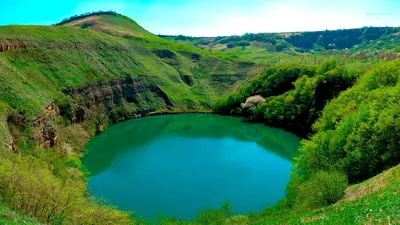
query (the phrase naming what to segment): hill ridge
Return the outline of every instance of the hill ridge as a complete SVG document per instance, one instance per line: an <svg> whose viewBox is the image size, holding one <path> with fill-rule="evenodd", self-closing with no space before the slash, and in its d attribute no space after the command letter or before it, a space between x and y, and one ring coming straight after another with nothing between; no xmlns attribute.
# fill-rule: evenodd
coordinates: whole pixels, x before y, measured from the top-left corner
<svg viewBox="0 0 400 225"><path fill-rule="evenodd" d="M98 12L87 13L70 17L65 19L61 22L55 25L58 26L65 26L76 27L84 29L88 29L108 34L114 36L123 37L130 38L128 37L141 38L149 38L158 39L158 37L145 29L132 19L124 15L117 13L113 11L100 11Z"/></svg>
<svg viewBox="0 0 400 225"><path fill-rule="evenodd" d="M83 19L87 17L99 15L108 15L123 16L123 15L118 13L114 11L99 11L97 12L89 12L78 15L75 15L64 19L60 22L55 24L55 26L59 26L72 22L76 20Z"/></svg>

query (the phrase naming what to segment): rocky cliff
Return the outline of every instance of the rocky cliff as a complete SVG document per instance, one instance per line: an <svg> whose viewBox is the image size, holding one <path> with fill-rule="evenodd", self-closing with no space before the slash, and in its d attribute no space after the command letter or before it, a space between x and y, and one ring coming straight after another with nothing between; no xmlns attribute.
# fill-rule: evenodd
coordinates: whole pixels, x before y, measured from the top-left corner
<svg viewBox="0 0 400 225"><path fill-rule="evenodd" d="M9 51L20 49L24 49L29 47L29 43L28 45L26 42L18 40L4 40L0 42L0 52L4 52Z"/></svg>
<svg viewBox="0 0 400 225"><path fill-rule="evenodd" d="M114 79L108 82L102 82L90 84L76 88L63 89L63 93L72 97L77 105L75 112L75 120L78 122L83 120L87 117L88 111L98 110L103 111L107 114L110 114L112 110L129 104L131 110L124 115L125 119L129 119L129 117L136 117L144 115L154 111L163 109L164 110L172 109L174 105L164 91L159 87L149 80L153 79L145 76L139 76L134 79L130 77Z"/></svg>

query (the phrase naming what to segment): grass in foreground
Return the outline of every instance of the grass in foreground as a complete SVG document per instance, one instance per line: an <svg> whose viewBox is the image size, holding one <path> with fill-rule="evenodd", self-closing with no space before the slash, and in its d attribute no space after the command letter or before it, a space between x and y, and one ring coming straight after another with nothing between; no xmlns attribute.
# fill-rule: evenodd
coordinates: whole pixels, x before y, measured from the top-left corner
<svg viewBox="0 0 400 225"><path fill-rule="evenodd" d="M11 209L7 206L0 202L0 224L9 225L18 225L22 224L27 225L39 225L42 224L17 212Z"/></svg>

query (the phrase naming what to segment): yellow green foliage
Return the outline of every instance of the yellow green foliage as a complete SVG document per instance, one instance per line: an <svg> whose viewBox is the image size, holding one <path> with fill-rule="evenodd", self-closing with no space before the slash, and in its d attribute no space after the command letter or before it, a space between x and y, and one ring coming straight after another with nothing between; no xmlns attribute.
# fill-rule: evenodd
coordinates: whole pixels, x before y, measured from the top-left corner
<svg viewBox="0 0 400 225"><path fill-rule="evenodd" d="M26 215L47 223L58 224L131 224L129 213L121 212L115 209L98 204L92 199L87 196L86 183L82 180L68 179L62 180L53 175L47 165L30 156L18 156L3 150L0 154L0 196L1 200L16 210L21 211Z"/></svg>
<svg viewBox="0 0 400 225"><path fill-rule="evenodd" d="M12 138L9 132L6 121L6 116L10 108L8 105L0 101L0 146L4 146L10 144Z"/></svg>

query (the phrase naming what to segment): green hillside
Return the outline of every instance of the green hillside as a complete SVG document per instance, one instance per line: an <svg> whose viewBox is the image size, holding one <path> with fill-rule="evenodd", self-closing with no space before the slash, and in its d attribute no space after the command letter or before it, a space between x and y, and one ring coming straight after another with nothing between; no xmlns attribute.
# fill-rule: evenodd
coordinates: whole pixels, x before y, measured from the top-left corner
<svg viewBox="0 0 400 225"><path fill-rule="evenodd" d="M143 28L133 20L125 16L116 13L110 12L106 12L104 13L93 13L85 15L81 17L72 17L63 21L63 22L56 24L59 26L67 26L76 27L84 29L88 29L109 34L111 35L123 37L124 36L131 36L139 38L155 38L157 37Z"/></svg>
<svg viewBox="0 0 400 225"><path fill-rule="evenodd" d="M88 174L81 161L85 144L93 136L104 131L109 124L152 114L190 112L210 112L244 117L246 121L261 123L286 129L304 138L300 150L301 154L295 160L292 178L287 188L287 197L276 206L248 215L234 215L228 202L219 209L208 209L202 212L192 221L182 221L172 218L161 218L155 223L164 224L298 224L302 223L321 224L398 224L399 139L398 103L400 67L398 41L399 28L367 28L348 30L282 34L263 34L213 38L159 37L147 31L128 17L112 12L98 12L69 18L54 26L1 26L0 32L0 224L147 224L130 212L123 212L89 196L86 186ZM253 96L264 99L248 108L242 106Z"/></svg>
<svg viewBox="0 0 400 225"><path fill-rule="evenodd" d="M263 66L248 61L222 58L196 48L163 40L143 30L136 32L137 24L125 17L118 15L104 15L97 19L96 27L109 30L119 29L123 24L133 23L125 29L132 34L149 35L150 41L153 37L161 42L150 47L142 42L122 37L116 37L90 30L60 26L47 27L41 26L8 26L0 28L0 40L4 45L12 47L11 51L6 51L1 54L1 79L5 82L0 92L3 100L14 108L23 107L30 103L29 108L37 112L50 104L55 93L65 92L69 88L80 88L92 83L100 83L129 78L154 85L167 95L175 109L183 110L194 107L208 109L212 98L217 95L225 93L239 84L260 72ZM159 110L163 109L159 101L153 101L160 104L153 106L152 110ZM119 24L119 26L105 26L101 24ZM141 107L135 106L139 111Z"/></svg>
<svg viewBox="0 0 400 225"><path fill-rule="evenodd" d="M332 30L309 32L266 33L248 33L241 36L224 36L209 38L179 36L159 36L169 40L173 40L204 48L210 48L217 51L233 53L239 56L250 60L272 64L277 64L295 62L299 64L318 64L329 59L338 58L340 62L349 67L360 67L357 61L361 60L375 63L384 60L389 60L400 57L400 28L396 27L364 27L358 29L336 30Z"/></svg>
<svg viewBox="0 0 400 225"><path fill-rule="evenodd" d="M0 222L1 224L14 225L22 224L31 225L40 225L42 224L38 222L33 219L29 218L18 213L11 209L7 206L2 203L0 203Z"/></svg>

